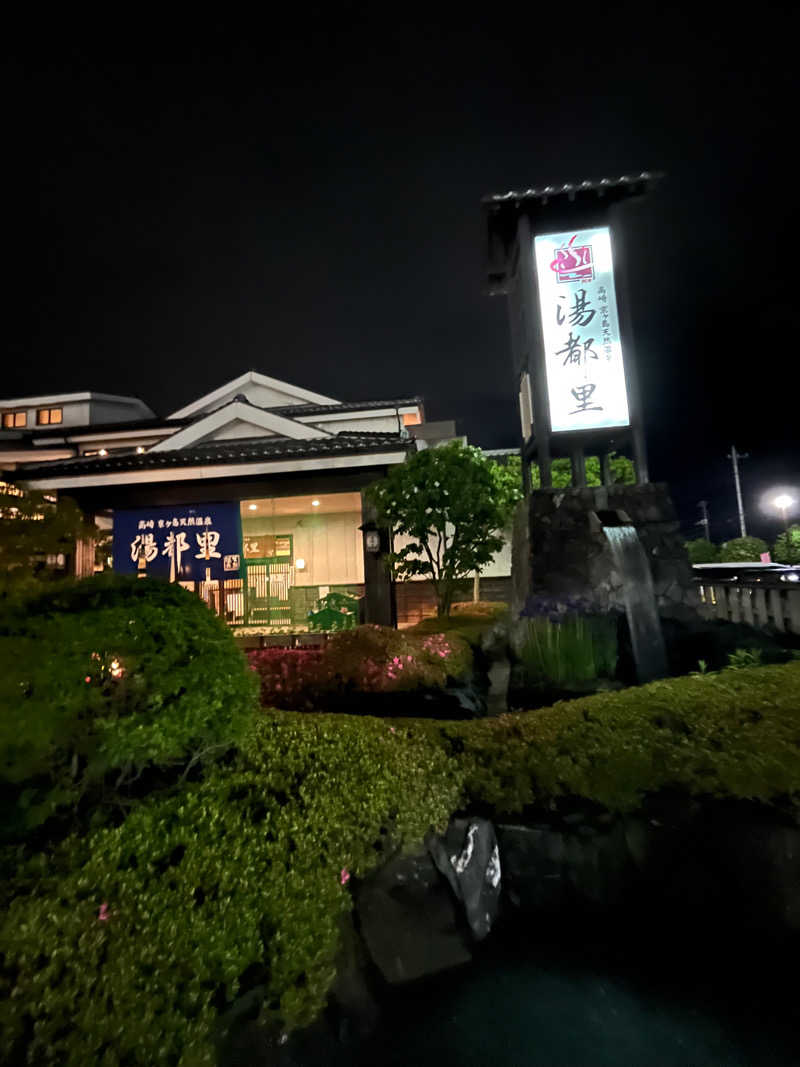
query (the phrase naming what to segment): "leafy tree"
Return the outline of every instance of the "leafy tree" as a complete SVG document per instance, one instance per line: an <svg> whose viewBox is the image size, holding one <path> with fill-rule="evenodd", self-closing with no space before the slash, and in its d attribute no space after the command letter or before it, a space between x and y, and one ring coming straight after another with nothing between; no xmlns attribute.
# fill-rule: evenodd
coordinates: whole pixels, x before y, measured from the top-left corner
<svg viewBox="0 0 800 1067"><path fill-rule="evenodd" d="M686 541L686 547L690 562L693 564L714 563L719 561L720 557L720 547L703 538Z"/></svg>
<svg viewBox="0 0 800 1067"><path fill-rule="evenodd" d="M610 465L613 482L617 484L635 484L635 471L632 461L626 457L610 453ZM570 458L557 458L552 461L551 468L552 487L558 489L571 487L572 483L572 471ZM587 486L602 486L602 469L600 457L587 455L585 462ZM536 464L531 466L531 482L534 489L541 488L540 470Z"/></svg>
<svg viewBox="0 0 800 1067"><path fill-rule="evenodd" d="M523 494L518 466L498 464L483 454L480 449L455 441L443 446L417 452L368 490L368 497L375 506L379 516L397 534L410 536L411 542L387 557L396 578L403 579L421 575L431 580L436 594L438 615L449 615L457 583L485 566L505 542L500 532L509 524L514 505Z"/></svg>
<svg viewBox="0 0 800 1067"><path fill-rule="evenodd" d="M789 529L780 534L775 543L772 555L773 561L785 564L800 564L800 525L792 524Z"/></svg>
<svg viewBox="0 0 800 1067"><path fill-rule="evenodd" d="M633 463L630 459L612 452L609 457L613 484L635 484L635 471ZM572 485L572 471L570 458L555 458L551 464L552 487L557 489L568 488ZM598 456L587 456L585 462L587 486L602 486L602 470L601 461ZM502 466L507 470L516 472L517 480L521 482L521 460L518 454L506 458ZM531 487L538 490L541 486L540 472L538 465L531 464Z"/></svg>
<svg viewBox="0 0 800 1067"><path fill-rule="evenodd" d="M761 554L768 551L768 546L762 539L750 536L745 536L726 542L722 545L720 558L722 562L759 562Z"/></svg>
<svg viewBox="0 0 800 1067"><path fill-rule="evenodd" d="M58 498L38 491L24 490L0 481L0 587L20 586L47 575L47 557L72 552L78 538L95 536L97 532L95 527L87 522L75 502L68 498Z"/></svg>

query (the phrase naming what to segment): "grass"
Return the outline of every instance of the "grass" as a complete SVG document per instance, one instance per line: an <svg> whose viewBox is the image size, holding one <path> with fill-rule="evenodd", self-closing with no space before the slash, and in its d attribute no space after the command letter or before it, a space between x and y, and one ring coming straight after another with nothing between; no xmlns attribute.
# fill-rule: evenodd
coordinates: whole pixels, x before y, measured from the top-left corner
<svg viewBox="0 0 800 1067"><path fill-rule="evenodd" d="M589 681L602 677L613 678L617 663L617 645L616 620L598 616L566 616L556 623L545 617L528 618L520 655L528 684L534 685L547 684L566 687L573 683Z"/></svg>

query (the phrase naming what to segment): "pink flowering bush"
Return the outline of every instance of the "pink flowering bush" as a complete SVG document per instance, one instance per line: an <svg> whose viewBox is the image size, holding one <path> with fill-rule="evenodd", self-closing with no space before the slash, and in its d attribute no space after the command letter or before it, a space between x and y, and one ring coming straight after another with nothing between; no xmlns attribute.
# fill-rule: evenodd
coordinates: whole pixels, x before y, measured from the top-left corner
<svg viewBox="0 0 800 1067"><path fill-rule="evenodd" d="M308 691L322 684L324 673L322 667L323 651L315 649L298 649L269 648L248 652L248 658L251 669L259 675L261 703L263 707L299 708L304 705Z"/></svg>
<svg viewBox="0 0 800 1067"><path fill-rule="evenodd" d="M348 692L381 693L445 687L449 679L463 679L472 668L472 655L467 643L457 636L440 634L416 635L380 626L368 625L333 634L325 650L267 649L249 653L250 667L258 673L261 683L261 705L291 709L319 707L326 697Z"/></svg>

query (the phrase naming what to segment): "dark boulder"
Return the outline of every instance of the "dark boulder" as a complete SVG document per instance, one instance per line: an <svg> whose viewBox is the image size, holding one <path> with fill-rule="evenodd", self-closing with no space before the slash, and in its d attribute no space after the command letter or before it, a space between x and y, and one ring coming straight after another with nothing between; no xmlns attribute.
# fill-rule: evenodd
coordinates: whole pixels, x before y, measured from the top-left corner
<svg viewBox="0 0 800 1067"><path fill-rule="evenodd" d="M501 885L501 871L498 845L492 824L484 818L453 819L443 836L429 835L428 849L439 871L446 879L456 897L463 905L467 922L476 941L480 941L488 935L497 916Z"/></svg>
<svg viewBox="0 0 800 1067"><path fill-rule="evenodd" d="M403 983L472 961L468 933L461 918L459 905L447 882L442 878L429 854L425 852L417 855L395 857L355 888L355 903L358 927L371 958L385 980L391 984Z"/></svg>

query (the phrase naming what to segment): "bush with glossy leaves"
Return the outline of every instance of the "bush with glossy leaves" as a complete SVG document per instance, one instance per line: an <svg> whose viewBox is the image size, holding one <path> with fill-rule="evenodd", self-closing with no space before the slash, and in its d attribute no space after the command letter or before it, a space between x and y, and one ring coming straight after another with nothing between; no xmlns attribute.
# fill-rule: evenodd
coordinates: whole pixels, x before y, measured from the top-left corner
<svg viewBox="0 0 800 1067"><path fill-rule="evenodd" d="M3 803L2 836L19 839L49 819L125 800L162 781L175 780L190 767L208 763L236 744L257 706L257 684L228 628L197 598L178 586L149 580L104 576L48 588L18 603L15 610L4 614L0 632L0 793Z"/></svg>

